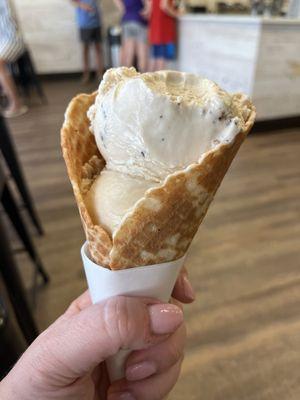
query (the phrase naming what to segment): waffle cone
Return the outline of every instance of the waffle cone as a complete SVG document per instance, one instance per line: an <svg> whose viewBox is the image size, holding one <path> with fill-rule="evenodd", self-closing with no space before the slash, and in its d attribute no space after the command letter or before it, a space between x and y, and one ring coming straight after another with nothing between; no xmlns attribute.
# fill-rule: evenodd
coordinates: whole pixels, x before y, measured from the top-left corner
<svg viewBox="0 0 300 400"><path fill-rule="evenodd" d="M235 95L235 102L241 109L246 121L244 130L237 135L232 143L226 144L217 144L214 149L204 154L198 163L193 164L185 169L168 176L160 186L148 190L142 199L137 202L132 211L128 214L112 237L106 232L104 228L94 223L92 215L85 202L85 196L95 179L104 167L105 162L98 149L93 136L89 130L89 121L87 117L87 111L94 102L96 93L89 95L83 94L79 95L72 100L67 109L61 133L61 141L64 158L79 210L88 243L91 257L95 263L113 269L120 269L162 263L178 259L185 254L206 213L209 206L224 176L241 144L253 125L255 117L255 107L241 95Z"/></svg>

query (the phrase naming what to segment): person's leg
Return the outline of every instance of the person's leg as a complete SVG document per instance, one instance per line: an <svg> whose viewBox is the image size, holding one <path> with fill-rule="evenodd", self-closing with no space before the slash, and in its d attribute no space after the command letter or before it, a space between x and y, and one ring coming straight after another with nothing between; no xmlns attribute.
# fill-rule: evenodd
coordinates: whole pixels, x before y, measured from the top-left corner
<svg viewBox="0 0 300 400"><path fill-rule="evenodd" d="M121 62L122 66L129 67L130 67L133 65L135 52L135 40L131 38L126 38L125 40L124 38L122 45L121 58Z"/></svg>
<svg viewBox="0 0 300 400"><path fill-rule="evenodd" d="M147 71L148 67L148 47L146 43L142 41L138 41L137 44L137 55L138 71L142 73Z"/></svg>
<svg viewBox="0 0 300 400"><path fill-rule="evenodd" d="M149 59L148 64L148 68L149 72L151 72L155 71L155 59L151 56Z"/></svg>
<svg viewBox="0 0 300 400"><path fill-rule="evenodd" d="M169 43L164 46L164 53L165 65L168 69L170 61L171 62L175 62L174 61L176 58L176 47L175 43Z"/></svg>
<svg viewBox="0 0 300 400"><path fill-rule="evenodd" d="M156 45L151 45L150 50L149 68L150 73L151 72L154 72L156 69L156 60L158 56L158 46Z"/></svg>
<svg viewBox="0 0 300 400"><path fill-rule="evenodd" d="M90 72L89 59L89 43L87 42L83 42L82 47L83 45L83 74L82 79L83 83L86 83L89 79Z"/></svg>
<svg viewBox="0 0 300 400"><path fill-rule="evenodd" d="M121 65L124 66L129 67L133 66L136 47L135 39L134 34L135 36L135 31L134 27L131 22L127 22L122 25L122 37L121 58Z"/></svg>
<svg viewBox="0 0 300 400"><path fill-rule="evenodd" d="M102 46L101 44L102 38L101 27L96 27L98 28L94 28L91 37L92 41L93 39L95 49L96 67L96 74L97 78L102 78L104 69L103 62Z"/></svg>
<svg viewBox="0 0 300 400"><path fill-rule="evenodd" d="M88 82L89 78L90 70L89 57L89 53L91 30L86 28L80 28L79 32L79 36L82 43L82 57L83 69L82 82L84 83Z"/></svg>
<svg viewBox="0 0 300 400"><path fill-rule="evenodd" d="M164 58L162 57L155 59L156 63L155 64L155 70L164 70L166 67L166 62Z"/></svg>
<svg viewBox="0 0 300 400"><path fill-rule="evenodd" d="M149 50L148 45L148 32L146 27L141 24L140 23L137 27L136 47L137 59L138 68L141 73L145 72L149 69L148 60L148 54Z"/></svg>
<svg viewBox="0 0 300 400"><path fill-rule="evenodd" d="M98 78L102 77L104 69L103 63L102 48L101 44L100 42L96 42L94 43L95 47L96 65L97 71L96 73Z"/></svg>
<svg viewBox="0 0 300 400"><path fill-rule="evenodd" d="M7 109L8 112L12 112L16 111L21 107L21 103L18 94L17 89L13 80L9 72L8 71L7 66L5 61L0 59L0 83L3 89L3 90L7 97L9 102L9 105Z"/></svg>
<svg viewBox="0 0 300 400"><path fill-rule="evenodd" d="M152 50L151 48L152 54L152 58L150 66L152 71L162 70L165 69L164 47L164 45L156 44L154 45L152 45Z"/></svg>

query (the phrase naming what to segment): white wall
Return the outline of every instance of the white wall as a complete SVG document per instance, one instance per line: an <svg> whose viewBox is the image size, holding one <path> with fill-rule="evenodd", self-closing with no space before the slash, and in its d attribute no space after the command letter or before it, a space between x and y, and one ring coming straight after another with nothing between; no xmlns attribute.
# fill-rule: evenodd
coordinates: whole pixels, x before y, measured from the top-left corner
<svg viewBox="0 0 300 400"><path fill-rule="evenodd" d="M75 15L74 8L70 0L13 0L20 24L26 41L30 49L39 73L47 73L76 72L81 70L81 59L80 44L78 38L77 28L75 22ZM103 13L104 33L108 25L118 22L118 16L111 0L103 0L102 5Z"/></svg>
<svg viewBox="0 0 300 400"><path fill-rule="evenodd" d="M236 17L212 15L208 16L203 15L201 16L185 16L180 19L179 28L178 68L183 71L199 74L216 82L227 91L232 92L243 92L251 96L255 69L255 65L260 33L260 26L259 19L243 17Z"/></svg>

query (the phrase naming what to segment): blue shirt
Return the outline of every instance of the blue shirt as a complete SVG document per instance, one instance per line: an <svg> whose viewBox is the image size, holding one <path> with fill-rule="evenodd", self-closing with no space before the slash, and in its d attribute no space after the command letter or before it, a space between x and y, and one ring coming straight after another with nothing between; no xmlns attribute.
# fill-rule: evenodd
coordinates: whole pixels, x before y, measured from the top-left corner
<svg viewBox="0 0 300 400"><path fill-rule="evenodd" d="M79 7L76 8L76 18L79 28L88 29L100 27L101 23L100 22L100 13L99 8L97 2L97 0L80 0L80 3L83 3L88 5L92 7L94 11L87 11Z"/></svg>

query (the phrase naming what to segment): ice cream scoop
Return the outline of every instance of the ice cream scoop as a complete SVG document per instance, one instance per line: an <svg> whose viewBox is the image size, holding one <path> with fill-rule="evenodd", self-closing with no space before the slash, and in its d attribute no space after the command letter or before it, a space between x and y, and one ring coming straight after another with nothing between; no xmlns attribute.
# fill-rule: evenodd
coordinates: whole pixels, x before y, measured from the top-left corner
<svg viewBox="0 0 300 400"><path fill-rule="evenodd" d="M107 71L101 83L95 103L90 109L88 115L91 121L91 130L94 134L98 148L106 161L107 169L118 171L151 180L160 181L173 172L199 160L200 155L214 147L214 141L230 142L240 130L243 122L241 116L230 95L223 91L213 82L195 75L172 71L164 71L142 74L137 73L134 68L120 68Z"/></svg>
<svg viewBox="0 0 300 400"><path fill-rule="evenodd" d="M100 175L95 180L87 194L86 199L86 204L91 211L93 220L100 222L100 220L102 225L108 232L113 233L121 223L122 219L126 213L130 211L133 206L145 193L149 188L157 186L159 183L152 181L143 179L118 172L104 169Z"/></svg>
<svg viewBox="0 0 300 400"><path fill-rule="evenodd" d="M106 167L93 184L87 198L95 222L102 225L112 236L125 216L149 188L157 186L169 175L199 161L202 155L221 143L230 143L244 126L244 120L239 107L235 105L234 97L222 90L213 82L195 75L172 71L164 71L142 74L137 73L134 68L119 68L108 71L101 82L95 104L90 107L88 115L98 148L106 163Z"/></svg>

